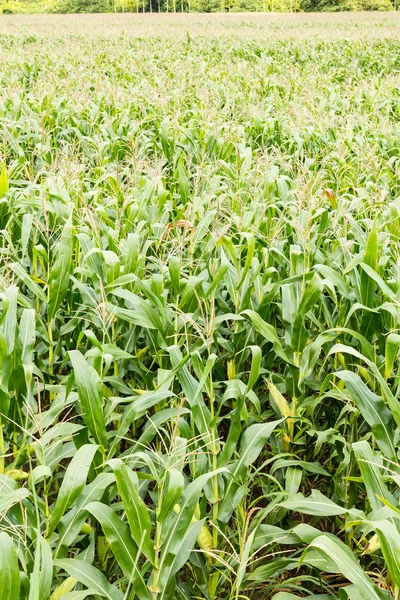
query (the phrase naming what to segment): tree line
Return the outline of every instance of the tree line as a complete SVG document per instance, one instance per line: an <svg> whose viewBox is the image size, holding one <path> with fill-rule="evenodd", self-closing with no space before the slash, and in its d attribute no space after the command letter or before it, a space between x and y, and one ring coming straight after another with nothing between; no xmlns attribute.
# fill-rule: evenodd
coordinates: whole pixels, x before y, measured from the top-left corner
<svg viewBox="0 0 400 600"><path fill-rule="evenodd" d="M396 4L397 0L6 0L2 4L0 0L0 12L7 13L51 12L58 13L87 13L130 12L146 13L159 12L204 12L208 13L219 12L302 12L376 10L392 10L397 8Z"/></svg>
<svg viewBox="0 0 400 600"><path fill-rule="evenodd" d="M111 11L120 12L213 12L287 12L293 11L300 12L335 11L380 10L392 10L397 8L391 0L58 0L56 8L57 12L69 12L73 13L86 12L107 12Z"/></svg>

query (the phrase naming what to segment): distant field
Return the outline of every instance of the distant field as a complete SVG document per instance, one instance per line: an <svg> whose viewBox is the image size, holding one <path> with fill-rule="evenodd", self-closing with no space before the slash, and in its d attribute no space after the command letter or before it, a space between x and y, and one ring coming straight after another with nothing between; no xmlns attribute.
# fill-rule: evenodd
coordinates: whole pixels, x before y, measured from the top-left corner
<svg viewBox="0 0 400 600"><path fill-rule="evenodd" d="M274 13L190 14L133 14L63 15L2 15L0 21L0 33L25 36L32 34L42 37L63 37L71 35L108 36L112 35L178 37L185 36L188 30L192 36L231 36L243 38L256 38L263 36L281 39L293 38L308 39L344 38L373 40L388 39L399 40L400 12L378 13L363 12L346 13L284 14Z"/></svg>
<svg viewBox="0 0 400 600"><path fill-rule="evenodd" d="M185 36L188 30L192 36L231 36L245 38L273 37L278 39L297 38L327 39L343 38L376 40L389 38L395 40L399 40L400 12L378 13L358 12L350 13L281 14L277 13L187 14L138 14L58 15L1 15L0 24L0 32L4 34L23 35L33 34L42 37L81 35L95 36L124 35L138 37L144 36L179 37Z"/></svg>
<svg viewBox="0 0 400 600"><path fill-rule="evenodd" d="M400 588L399 463L400 403L400 13L313 14L1 16L0 24L0 600L297 600L397 600Z"/></svg>

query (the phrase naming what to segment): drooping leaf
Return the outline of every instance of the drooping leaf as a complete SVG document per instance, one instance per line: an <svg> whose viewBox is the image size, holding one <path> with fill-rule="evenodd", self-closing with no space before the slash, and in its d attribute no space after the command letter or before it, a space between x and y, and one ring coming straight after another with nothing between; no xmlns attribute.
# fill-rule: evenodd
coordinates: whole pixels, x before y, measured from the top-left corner
<svg viewBox="0 0 400 600"><path fill-rule="evenodd" d="M363 600L388 600L388 594L377 586L364 572L351 551L345 544L338 539L333 539L325 535L321 535L312 541L309 547L317 549L327 561L330 564L341 572L348 580L352 582Z"/></svg>
<svg viewBox="0 0 400 600"><path fill-rule="evenodd" d="M347 509L341 507L332 501L317 490L312 490L310 497L306 497L301 493L297 493L283 502L280 503L281 506L287 509L311 515L324 517L325 516L333 516L347 513Z"/></svg>
<svg viewBox="0 0 400 600"><path fill-rule="evenodd" d="M337 377L344 381L347 388L354 402L364 418L371 427L377 442L382 451L391 460L396 460L395 437L394 431L395 427L394 420L392 414L385 404L382 399L369 389L367 385L361 380L360 376L350 371L344 370L336 373Z"/></svg>
<svg viewBox="0 0 400 600"><path fill-rule="evenodd" d="M124 594L108 581L101 571L89 564L77 559L58 559L54 561L54 565L66 571L71 576L88 588L95 590L95 593L110 600L124 600Z"/></svg>

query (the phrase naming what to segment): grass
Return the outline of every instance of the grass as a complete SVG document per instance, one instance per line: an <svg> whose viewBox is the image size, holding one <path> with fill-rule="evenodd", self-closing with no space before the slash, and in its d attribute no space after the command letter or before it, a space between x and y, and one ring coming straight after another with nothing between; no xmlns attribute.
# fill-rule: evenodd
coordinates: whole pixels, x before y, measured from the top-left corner
<svg viewBox="0 0 400 600"><path fill-rule="evenodd" d="M0 176L1 295L0 338L0 588L2 600L70 600L107 598L111 600L296 600L393 600L399 598L400 578L398 484L400 304L399 238L400 232L399 15L175 16L5 17L0 20L0 117L3 164Z"/></svg>

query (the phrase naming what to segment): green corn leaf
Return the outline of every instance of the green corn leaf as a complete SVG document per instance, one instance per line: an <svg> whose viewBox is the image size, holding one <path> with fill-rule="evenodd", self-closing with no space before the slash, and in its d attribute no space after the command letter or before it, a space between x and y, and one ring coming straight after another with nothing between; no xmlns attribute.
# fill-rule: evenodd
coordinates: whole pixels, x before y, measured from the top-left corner
<svg viewBox="0 0 400 600"><path fill-rule="evenodd" d="M380 545L388 570L397 587L400 587L400 534L394 523L387 520L383 520L379 521L371 522L371 525L375 530L377 532Z"/></svg>
<svg viewBox="0 0 400 600"><path fill-rule="evenodd" d="M89 596L92 596L96 594L96 589L87 589L83 591L77 591L71 592L64 594L60 597L60 600L83 600Z"/></svg>
<svg viewBox="0 0 400 600"><path fill-rule="evenodd" d="M134 474L131 469L120 460L115 459L109 462L115 476L118 491L125 509L126 514L131 534L136 544L150 561L154 564L154 543L151 539L151 522L148 510L145 503L139 495L137 487L138 487L137 480L135 481Z"/></svg>
<svg viewBox="0 0 400 600"><path fill-rule="evenodd" d="M247 348L251 351L252 357L251 367L248 381L246 389L246 394L254 387L260 374L261 365L262 357L262 352L259 346L252 345Z"/></svg>
<svg viewBox="0 0 400 600"><path fill-rule="evenodd" d="M159 390L145 392L138 397L134 397L134 401L132 402L125 408L121 418L117 434L110 445L109 457L114 456L115 452L122 437L125 436L128 430L133 423L147 412L151 408L162 401L174 396L174 393L166 389L157 389ZM129 401L130 397L124 399Z"/></svg>
<svg viewBox="0 0 400 600"><path fill-rule="evenodd" d="M294 569L298 568L299 559L293 558L275 558L275 559L268 561L268 563L262 566L256 568L248 575L247 580L257 582L264 582L269 579L280 575Z"/></svg>
<svg viewBox="0 0 400 600"><path fill-rule="evenodd" d="M247 315L250 319L255 330L261 334L268 342L272 343L275 353L285 362L289 364L293 364L287 355L283 348L280 340L278 336L275 328L271 325L263 320L260 315L255 312L251 310L244 310L242 314Z"/></svg>
<svg viewBox="0 0 400 600"><path fill-rule="evenodd" d="M177 178L178 182L180 197L181 201L185 206L188 201L190 197L190 184L188 175L183 165L179 163L175 174Z"/></svg>
<svg viewBox="0 0 400 600"><path fill-rule="evenodd" d="M48 318L50 322L53 319L61 303L65 297L69 286L69 276L71 268L71 264L73 248L73 239L72 214L65 225L62 232L60 240L54 250L55 259L50 270L48 285Z"/></svg>
<svg viewBox="0 0 400 600"><path fill-rule="evenodd" d="M125 254L124 271L124 275L132 274L136 273L137 265L138 267L140 245L139 236L135 233L128 233L126 240Z"/></svg>
<svg viewBox="0 0 400 600"><path fill-rule="evenodd" d="M171 596L171 590L175 588L175 580L174 575L185 565L191 554L195 545L204 523L204 519L191 523L182 537L176 550L176 555L172 562L167 575L168 579L168 583L161 591L159 595L160 600L170 600Z"/></svg>
<svg viewBox="0 0 400 600"><path fill-rule="evenodd" d="M52 583L53 567L51 548L46 540L42 537L38 535L36 542L35 559L34 568L30 578L30 583L29 600L48 600Z"/></svg>
<svg viewBox="0 0 400 600"><path fill-rule="evenodd" d="M339 371L335 375L345 382L347 388L355 404L360 411L363 417L371 427L377 443L387 458L396 461L397 457L395 445L394 420L392 414L387 407L381 398L371 391L358 375L349 371Z"/></svg>
<svg viewBox="0 0 400 600"><path fill-rule="evenodd" d="M111 508L99 502L92 502L84 508L99 521L103 529L104 533L110 544L114 555L128 579L132 584L136 594L141 600L150 600L150 594L144 582L137 565L137 559L138 549L131 536L128 528Z"/></svg>
<svg viewBox="0 0 400 600"><path fill-rule="evenodd" d="M0 587L2 600L19 600L19 595L21 584L17 553L12 540L6 532L0 532Z"/></svg>
<svg viewBox="0 0 400 600"><path fill-rule="evenodd" d="M180 510L173 520L168 529L163 543L161 549L161 556L157 572L157 583L158 589L162 590L168 583L169 579L173 576L173 567L175 559L178 555L184 543L186 532L191 524L195 509L198 502L201 492L208 481L219 474L226 472L226 468L214 470L200 476L187 486L183 493L179 504Z"/></svg>
<svg viewBox="0 0 400 600"><path fill-rule="evenodd" d="M365 251L364 262L372 271L376 272L378 265L378 237L376 227L374 226L369 235ZM373 307L374 303L374 298L376 286L375 280L363 269L361 276L360 286L361 292L361 302L368 307Z"/></svg>
<svg viewBox="0 0 400 600"><path fill-rule="evenodd" d="M249 534L240 556L240 562L238 566L236 579L235 583L237 591L238 589L239 591L243 581L247 570L255 535L255 530ZM257 570L256 568L249 577L249 579L257 581L257 578L253 579L254 574ZM274 562L275 561L270 561L269 566ZM289 559L282 559L285 560L291 560Z"/></svg>
<svg viewBox="0 0 400 600"><path fill-rule="evenodd" d="M253 543L253 549L255 550L264 547L268 548L271 544L276 543L284 545L294 545L298 546L301 542L301 539L290 530L287 531L279 527L272 525L261 524L257 527L255 537Z"/></svg>
<svg viewBox="0 0 400 600"><path fill-rule="evenodd" d="M338 352L349 354L358 358L366 363L370 368L372 373L380 385L384 397L392 413L394 419L400 428L400 402L394 397L390 388L382 376L378 367L374 362L353 348L342 344L337 344L330 350L329 355Z"/></svg>
<svg viewBox="0 0 400 600"><path fill-rule="evenodd" d="M367 441L354 442L352 447L361 472L364 486L365 485L372 510L377 512L382 506L382 502L379 498L384 498L386 501L395 505L396 501L385 484L383 477L385 471L379 466L380 462L377 456L373 453L371 448Z"/></svg>
<svg viewBox="0 0 400 600"><path fill-rule="evenodd" d="M332 516L344 514L348 511L345 508L341 507L332 501L317 490L312 490L310 497L304 497L303 494L299 493L289 497L286 501L280 503L279 505L287 509L310 515L323 517L326 516Z"/></svg>
<svg viewBox="0 0 400 600"><path fill-rule="evenodd" d="M54 565L66 571L71 576L88 588L93 589L97 595L108 598L108 600L124 600L124 594L108 581L101 571L89 564L76 559L58 559L54 561Z"/></svg>
<svg viewBox="0 0 400 600"><path fill-rule="evenodd" d="M304 325L306 315L316 303L319 299L324 288L324 282L316 273L311 281L307 285L298 307L293 325L291 344L292 349L296 352L302 352L308 340L308 333Z"/></svg>
<svg viewBox="0 0 400 600"><path fill-rule="evenodd" d="M91 463L98 448L98 445L88 444L83 446L78 450L68 466L61 485L48 527L48 535L49 537L63 516L66 510L80 495L85 485Z"/></svg>
<svg viewBox="0 0 400 600"><path fill-rule="evenodd" d="M279 592L273 596L273 600L296 600L300 597L296 595L288 592ZM334 600L335 598L334 596L327 594L319 594L315 595L313 594L308 596L307 595L306 600Z"/></svg>
<svg viewBox="0 0 400 600"><path fill-rule="evenodd" d="M248 273L254 256L255 248L255 238L253 234L247 233L242 233L243 237L247 240L246 258L244 267L240 275L240 279L237 285L237 289L241 288L245 280Z"/></svg>
<svg viewBox="0 0 400 600"><path fill-rule="evenodd" d="M61 520L58 527L59 537L56 552L57 557L59 550L62 546L67 547L73 544L78 536L87 517L84 507L91 502L100 500L108 486L115 482L115 476L111 473L100 473L94 480L94 481L85 487L69 511Z"/></svg>
<svg viewBox="0 0 400 600"><path fill-rule="evenodd" d="M348 580L352 582L363 600L388 600L388 594L376 586L370 578L365 574L350 549L342 542L338 539L333 539L325 535L321 535L311 542L309 548L316 548L327 561L335 570L338 569Z"/></svg>
<svg viewBox="0 0 400 600"><path fill-rule="evenodd" d="M386 337L385 352L385 379L388 379L391 375L393 370L394 364L397 358L398 352L400 345L400 335L392 333Z"/></svg>
<svg viewBox="0 0 400 600"><path fill-rule="evenodd" d="M76 591L63 594L60 598L60 600L83 600L89 596L93 596L97 593L96 589L85 589L87 590L80 591Z"/></svg>
<svg viewBox="0 0 400 600"><path fill-rule="evenodd" d="M164 491L161 501L160 508L157 517L157 521L161 522L172 513L174 507L178 502L182 493L184 485L184 478L181 472L178 469L172 468L167 473Z"/></svg>
<svg viewBox="0 0 400 600"><path fill-rule="evenodd" d="M159 331L163 336L164 326L159 313L150 303L150 302L133 293L128 290L120 288L118 288L112 291L113 295L118 297L124 299L129 307L129 309L123 309L118 307L114 307L115 312L121 319L125 319L129 322L136 324L149 329L154 329Z"/></svg>
<svg viewBox="0 0 400 600"><path fill-rule="evenodd" d="M342 600L363 600L364 597L360 594L357 588L353 585L349 585L339 590L339 599Z"/></svg>
<svg viewBox="0 0 400 600"><path fill-rule="evenodd" d="M217 289L218 291L220 282L222 281L228 271L230 265L224 264L220 266L215 274L212 279L212 282L208 289L207 288L206 297L208 298L212 297L212 296Z"/></svg>
<svg viewBox="0 0 400 600"><path fill-rule="evenodd" d="M14 262L9 265L9 267L15 274L32 293L34 296L46 304L47 302L47 298L45 293L41 287L36 283L34 281L23 266L19 262Z"/></svg>
<svg viewBox="0 0 400 600"><path fill-rule="evenodd" d="M238 390L239 399L238 400L235 408L230 413L230 428L224 445L218 457L217 462L218 467L226 466L229 462L233 454L236 450L238 441L242 432L242 420L243 416L242 413L245 402L245 395ZM237 385L234 386L237 390ZM236 380L235 384L237 384Z"/></svg>
<svg viewBox="0 0 400 600"><path fill-rule="evenodd" d="M20 488L16 490L8 493L0 494L0 513L6 512L11 509L15 505L21 503L24 499L30 496L30 492L24 488Z"/></svg>
<svg viewBox="0 0 400 600"><path fill-rule="evenodd" d="M171 346L168 350L169 350L172 365L175 370L181 363L182 365L177 372L177 376L190 405L195 423L199 432L204 435L208 435L210 430L211 414L204 401L200 385L189 371L186 365L182 364L183 358L179 348L175 346Z"/></svg>
<svg viewBox="0 0 400 600"><path fill-rule="evenodd" d="M183 428L184 421L183 417L190 415L190 410L186 408L181 409L179 408L168 408L159 411L150 418L144 428L141 436L133 446L132 451L135 451L141 448L148 446L160 430L160 427L168 421L175 422L177 421ZM190 432L189 436L192 436Z"/></svg>
<svg viewBox="0 0 400 600"><path fill-rule="evenodd" d="M103 250L102 255L104 263L104 267L106 279L106 285L110 286L119 278L120 272L120 260L116 253L112 251L108 250Z"/></svg>
<svg viewBox="0 0 400 600"><path fill-rule="evenodd" d="M396 300L396 295L392 289L389 286L372 267L362 262L361 261L360 265L365 273L369 276L368 277L378 285L384 296L392 300Z"/></svg>
<svg viewBox="0 0 400 600"><path fill-rule="evenodd" d="M70 350L69 355L74 372L79 398L82 408L84 421L96 442L106 448L108 444L107 439L105 423L102 408L103 397L101 392L97 374L88 365L82 354L77 350Z"/></svg>
<svg viewBox="0 0 400 600"><path fill-rule="evenodd" d="M238 460L229 468L231 475L226 484L224 497L219 507L219 512L218 517L222 522L227 522L231 515L235 507L235 497L239 487L239 482L242 482L246 472L246 467L250 466L258 457L266 442L276 427L278 427L285 419L281 419L270 423L253 425L246 430L243 436Z"/></svg>
<svg viewBox="0 0 400 600"><path fill-rule="evenodd" d="M170 258L168 266L169 274L174 288L175 294L179 294L181 286L180 280L181 260L177 257L174 256Z"/></svg>
<svg viewBox="0 0 400 600"><path fill-rule="evenodd" d="M18 336L22 347L22 360L23 364L28 365L32 363L34 346L36 337L35 309L24 309L21 316Z"/></svg>
<svg viewBox="0 0 400 600"><path fill-rule="evenodd" d="M332 283L341 295L345 298L349 298L350 294L346 281L342 274L333 268L326 265L320 264L316 264L313 268L317 271L326 279Z"/></svg>

